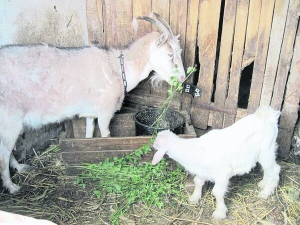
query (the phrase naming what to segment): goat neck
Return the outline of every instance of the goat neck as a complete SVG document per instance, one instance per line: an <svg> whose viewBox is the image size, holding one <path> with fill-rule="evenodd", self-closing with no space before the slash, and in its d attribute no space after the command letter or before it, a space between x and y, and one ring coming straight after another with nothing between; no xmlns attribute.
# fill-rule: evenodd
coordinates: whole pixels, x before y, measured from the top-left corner
<svg viewBox="0 0 300 225"><path fill-rule="evenodd" d="M128 92L137 86L139 82L143 80L148 77L150 73L153 69L149 62L150 46L153 41L157 35L155 31L146 35L142 37L133 43L128 47L122 50L122 54L124 55L124 64L125 72L127 83L127 90ZM115 64L114 70L121 75L121 70L119 60L116 58L120 56L121 50L114 50L114 52L111 56L115 59L110 58L110 62L118 60L118 63Z"/></svg>

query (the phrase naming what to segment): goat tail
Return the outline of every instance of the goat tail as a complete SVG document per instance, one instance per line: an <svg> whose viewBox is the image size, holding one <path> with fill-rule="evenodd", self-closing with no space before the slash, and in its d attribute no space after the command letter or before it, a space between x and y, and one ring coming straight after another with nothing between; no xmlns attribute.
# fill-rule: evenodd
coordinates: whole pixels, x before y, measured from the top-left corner
<svg viewBox="0 0 300 225"><path fill-rule="evenodd" d="M280 116L281 112L272 108L269 106L260 106L255 113L257 117L263 120L268 120L273 123L278 123L278 120Z"/></svg>

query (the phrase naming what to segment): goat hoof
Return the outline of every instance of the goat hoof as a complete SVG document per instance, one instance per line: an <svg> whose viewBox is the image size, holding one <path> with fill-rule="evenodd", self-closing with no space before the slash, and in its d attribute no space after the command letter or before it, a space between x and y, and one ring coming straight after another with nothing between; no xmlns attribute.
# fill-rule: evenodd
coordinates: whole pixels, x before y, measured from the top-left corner
<svg viewBox="0 0 300 225"><path fill-rule="evenodd" d="M199 203L199 199L196 199L191 196L188 201L189 201L189 204L194 205L198 205Z"/></svg>
<svg viewBox="0 0 300 225"><path fill-rule="evenodd" d="M18 185L14 184L13 184L11 185L9 186L11 187L8 187L10 194L15 194L19 192L20 191L20 187Z"/></svg>
<svg viewBox="0 0 300 225"><path fill-rule="evenodd" d="M265 191L261 191L258 196L259 198L266 199L268 198L270 194L266 193Z"/></svg>
<svg viewBox="0 0 300 225"><path fill-rule="evenodd" d="M262 180L258 183L258 187L261 189L263 189L265 187L266 183L266 181Z"/></svg>
<svg viewBox="0 0 300 225"><path fill-rule="evenodd" d="M225 219L226 217L226 211L228 210L215 210L212 215L213 219L220 220L221 219Z"/></svg>
<svg viewBox="0 0 300 225"><path fill-rule="evenodd" d="M26 164L19 164L19 168L18 166L17 170L19 173L28 172L33 170L33 167Z"/></svg>

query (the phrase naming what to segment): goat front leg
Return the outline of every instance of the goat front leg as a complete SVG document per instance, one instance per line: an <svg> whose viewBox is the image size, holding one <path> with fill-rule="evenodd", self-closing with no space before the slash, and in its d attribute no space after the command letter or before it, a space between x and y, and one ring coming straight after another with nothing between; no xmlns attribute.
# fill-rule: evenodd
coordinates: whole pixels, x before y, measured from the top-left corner
<svg viewBox="0 0 300 225"><path fill-rule="evenodd" d="M189 198L189 203L192 204L198 204L200 199L201 199L202 192L202 188L205 182L206 181L202 179L197 176L194 177L195 188L193 193Z"/></svg>
<svg viewBox="0 0 300 225"><path fill-rule="evenodd" d="M227 190L227 188L229 181L227 180L216 180L215 183L215 185L212 191L212 192L216 199L216 210L213 212L212 217L215 219L222 219L226 218L227 208L224 201L224 197Z"/></svg>
<svg viewBox="0 0 300 225"><path fill-rule="evenodd" d="M93 138L94 131L95 127L95 118L93 117L87 117L86 120L86 138Z"/></svg>

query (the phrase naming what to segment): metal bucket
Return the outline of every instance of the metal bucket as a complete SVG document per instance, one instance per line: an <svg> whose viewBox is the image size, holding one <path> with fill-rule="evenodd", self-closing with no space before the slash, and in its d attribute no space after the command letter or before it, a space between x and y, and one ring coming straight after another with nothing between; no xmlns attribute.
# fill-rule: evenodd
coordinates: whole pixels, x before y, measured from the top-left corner
<svg viewBox="0 0 300 225"><path fill-rule="evenodd" d="M154 124L157 119L161 114L162 113L162 109L154 108L146 108L148 109L143 109L138 112L134 115L134 117L136 128L136 135L139 136L148 135L152 135L155 131L157 127L157 132L164 130L168 130L168 129L177 134L182 134L184 131L184 126L185 120L183 116L177 112L173 110L168 109L164 116L160 121L157 126L155 125Z"/></svg>

